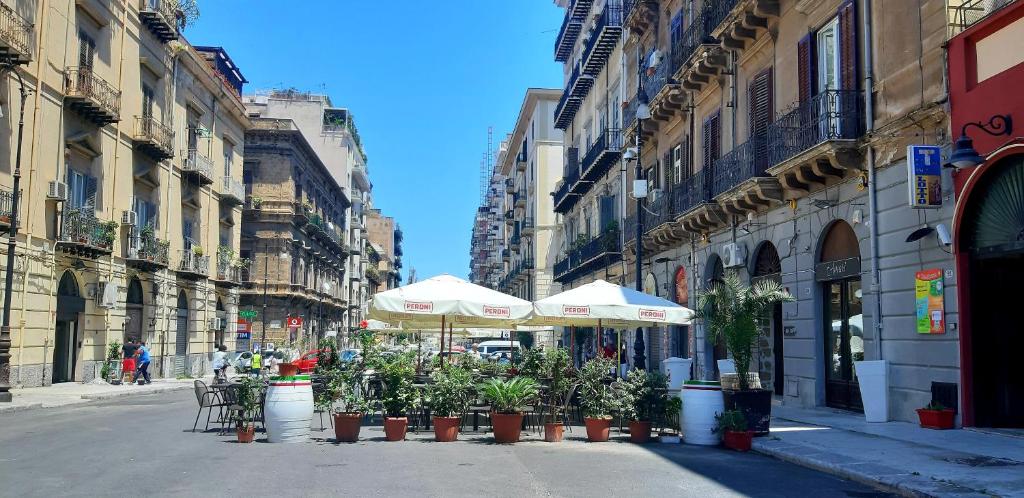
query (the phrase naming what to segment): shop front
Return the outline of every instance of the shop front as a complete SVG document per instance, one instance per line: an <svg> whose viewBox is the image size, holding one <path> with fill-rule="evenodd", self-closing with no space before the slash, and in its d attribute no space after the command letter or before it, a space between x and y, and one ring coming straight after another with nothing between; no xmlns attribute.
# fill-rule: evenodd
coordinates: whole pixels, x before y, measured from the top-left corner
<svg viewBox="0 0 1024 498"><path fill-rule="evenodd" d="M861 412L863 408L854 362L864 360L864 345L860 254L856 236L851 226L844 221L838 219L826 231L820 247L820 252L814 274L823 294L822 320L824 340L824 358L825 402L830 407Z"/></svg>

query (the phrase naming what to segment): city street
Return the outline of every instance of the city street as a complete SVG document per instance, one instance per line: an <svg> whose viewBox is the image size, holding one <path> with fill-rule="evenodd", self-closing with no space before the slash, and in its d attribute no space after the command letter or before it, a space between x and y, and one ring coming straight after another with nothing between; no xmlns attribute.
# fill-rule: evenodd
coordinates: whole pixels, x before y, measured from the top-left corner
<svg viewBox="0 0 1024 498"><path fill-rule="evenodd" d="M235 442L234 434L220 437L215 431L190 433L197 406L193 392L180 391L0 416L0 444L5 450L0 461L0 479L6 496L136 496L140 495L237 496L314 496L335 495L358 496L723 496L844 496L860 498L886 495L870 488L756 454L740 454L716 448L651 444L640 446L618 441L597 444L585 443L581 427L560 444L543 443L533 435L517 445L496 447L487 436L475 436L448 444L434 443L426 432L403 443L385 443L379 428L364 429L360 443L340 445L333 443L331 430L316 431L309 444L287 445L258 442L244 446Z"/></svg>

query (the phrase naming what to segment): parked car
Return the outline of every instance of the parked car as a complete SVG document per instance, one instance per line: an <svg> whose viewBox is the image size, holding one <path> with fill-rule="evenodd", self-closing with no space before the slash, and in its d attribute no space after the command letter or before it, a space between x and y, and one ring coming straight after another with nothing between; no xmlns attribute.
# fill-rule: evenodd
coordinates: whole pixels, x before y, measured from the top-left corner
<svg viewBox="0 0 1024 498"><path fill-rule="evenodd" d="M293 364L297 365L300 373L310 373L314 371L318 360L318 355L321 350L313 350L304 354L292 362Z"/></svg>
<svg viewBox="0 0 1024 498"><path fill-rule="evenodd" d="M236 351L229 356L229 364L233 366L236 373L246 373L251 365L252 357L252 352L248 351Z"/></svg>
<svg viewBox="0 0 1024 498"><path fill-rule="evenodd" d="M489 355L493 353L505 351L506 352L520 349L520 344L518 341L498 340L491 340L489 341L484 341L478 344L478 350L482 356Z"/></svg>

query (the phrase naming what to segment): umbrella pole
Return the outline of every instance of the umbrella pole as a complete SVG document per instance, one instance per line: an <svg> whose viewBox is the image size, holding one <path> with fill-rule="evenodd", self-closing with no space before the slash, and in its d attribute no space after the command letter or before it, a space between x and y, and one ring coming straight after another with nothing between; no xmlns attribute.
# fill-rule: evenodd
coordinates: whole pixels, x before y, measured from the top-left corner
<svg viewBox="0 0 1024 498"><path fill-rule="evenodd" d="M452 348L453 325L454 324L450 323L449 322L449 329L448 342L449 340L448 347L449 355L451 354Z"/></svg>
<svg viewBox="0 0 1024 498"><path fill-rule="evenodd" d="M416 332L417 342L417 354L416 369L416 373L418 376L421 372L421 365L422 359L421 355L422 343L422 332Z"/></svg>
<svg viewBox="0 0 1024 498"><path fill-rule="evenodd" d="M443 370L444 364L444 347L445 325L445 317L446 316L442 315L441 324L440 343L439 348L440 362L440 366Z"/></svg>
<svg viewBox="0 0 1024 498"><path fill-rule="evenodd" d="M570 342L572 358L572 364L574 368L576 367L575 340L575 325L570 325Z"/></svg>
<svg viewBox="0 0 1024 498"><path fill-rule="evenodd" d="M599 317L598 321L597 332L595 339L595 355L603 357L603 332L602 321Z"/></svg>
<svg viewBox="0 0 1024 498"><path fill-rule="evenodd" d="M615 347L616 353L616 361L615 370L617 378L621 376L621 332L618 330L616 330L616 343Z"/></svg>

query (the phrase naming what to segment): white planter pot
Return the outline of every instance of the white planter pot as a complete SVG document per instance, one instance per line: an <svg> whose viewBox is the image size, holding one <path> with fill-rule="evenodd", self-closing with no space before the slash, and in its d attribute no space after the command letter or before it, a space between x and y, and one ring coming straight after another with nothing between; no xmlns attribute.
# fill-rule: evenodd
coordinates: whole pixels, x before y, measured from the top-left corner
<svg viewBox="0 0 1024 498"><path fill-rule="evenodd" d="M720 384L716 382L702 382L698 384L684 384L681 393L683 404L681 412L680 423L686 444L715 446L720 442L718 434L713 431L717 425L715 416L724 412L724 400Z"/></svg>
<svg viewBox="0 0 1024 498"><path fill-rule="evenodd" d="M872 361L854 361L865 415L866 422L888 422L888 373L886 360L874 360Z"/></svg>
<svg viewBox="0 0 1024 498"><path fill-rule="evenodd" d="M680 389L685 381L690 380L690 375L692 359L672 357L662 361L662 371L669 377L668 385L669 389L676 390Z"/></svg>

